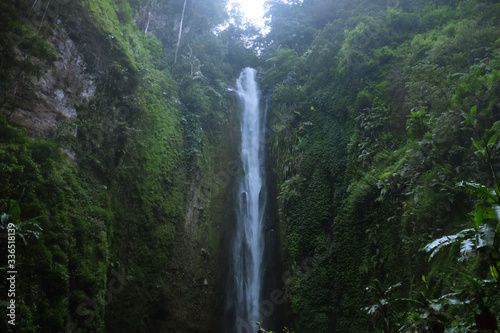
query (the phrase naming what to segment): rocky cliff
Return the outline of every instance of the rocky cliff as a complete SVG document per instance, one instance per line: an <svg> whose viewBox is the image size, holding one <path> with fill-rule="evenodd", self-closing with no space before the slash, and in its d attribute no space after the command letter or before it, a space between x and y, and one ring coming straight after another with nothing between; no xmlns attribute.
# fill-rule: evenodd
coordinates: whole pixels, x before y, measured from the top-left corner
<svg viewBox="0 0 500 333"><path fill-rule="evenodd" d="M166 38L161 42L155 37L177 34L169 30L178 20L162 25L155 24L172 7L165 2L153 16L148 30L141 26L147 2L133 1L20 1L13 4L2 4L1 104L0 175L2 179L0 205L3 231L9 221L17 224L16 263L18 270L16 296L16 328L24 332L76 331L145 332L217 332L222 311L223 233L232 214L230 193L237 148L235 101L222 82L200 72L193 77L193 51L190 44L191 55L172 67ZM2 331L15 329L3 318ZM6 246L2 246L2 257L6 258Z"/></svg>

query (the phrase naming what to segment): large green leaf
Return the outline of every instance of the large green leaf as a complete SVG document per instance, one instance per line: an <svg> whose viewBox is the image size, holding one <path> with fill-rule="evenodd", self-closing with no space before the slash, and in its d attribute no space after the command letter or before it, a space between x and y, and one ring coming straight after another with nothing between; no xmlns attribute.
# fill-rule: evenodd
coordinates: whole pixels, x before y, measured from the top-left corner
<svg viewBox="0 0 500 333"><path fill-rule="evenodd" d="M493 246L494 244L495 237L496 233L496 222L495 225L494 225L490 223L485 223L480 226L479 225L478 236L478 243L477 245L478 249L480 248Z"/></svg>
<svg viewBox="0 0 500 333"><path fill-rule="evenodd" d="M8 215L12 218L12 222L17 225L18 224L20 220L20 216L21 212L20 207L16 200L12 199L10 201L11 207L10 207Z"/></svg>
<svg viewBox="0 0 500 333"><path fill-rule="evenodd" d="M445 247L453 244L460 243L466 239L470 239L475 233L475 229L471 228L469 229L465 229L453 235L444 236L433 241L424 246L422 250L426 252L430 252L428 260L430 261L437 253Z"/></svg>
<svg viewBox="0 0 500 333"><path fill-rule="evenodd" d="M498 269L498 265L496 265L492 263L491 265L490 263L490 271L493 278L495 282L498 282L499 280L499 274L500 276Z"/></svg>
<svg viewBox="0 0 500 333"><path fill-rule="evenodd" d="M500 133L497 133L493 135L489 140L487 144L488 148L491 148L489 147L495 145L498 140L499 136L500 138Z"/></svg>
<svg viewBox="0 0 500 333"><path fill-rule="evenodd" d="M478 141L473 138L471 138L473 145L480 151L482 151L484 149L479 141Z"/></svg>
<svg viewBox="0 0 500 333"><path fill-rule="evenodd" d="M498 197L495 192L495 191L483 185L473 182L467 182L463 181L457 184L457 186L465 187L468 193L475 196L480 199L486 200L494 203L498 203L499 198Z"/></svg>

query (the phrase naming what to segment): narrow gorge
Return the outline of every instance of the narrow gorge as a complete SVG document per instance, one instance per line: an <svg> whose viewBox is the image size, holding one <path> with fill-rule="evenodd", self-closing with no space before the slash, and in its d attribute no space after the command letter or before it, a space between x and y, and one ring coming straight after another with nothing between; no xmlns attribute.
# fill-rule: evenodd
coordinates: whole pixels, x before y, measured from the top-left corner
<svg viewBox="0 0 500 333"><path fill-rule="evenodd" d="M236 219L234 229L230 234L230 240L229 255L231 259L226 297L226 332L253 332L257 321L269 327L275 326L278 311L274 309L276 305L265 299L269 290L273 291L276 286L275 276L281 274L276 269L279 257L273 245L279 242L278 233L270 222L272 218L268 207L272 206L267 193L268 183L266 159L267 155L266 129L269 125L267 122L266 107L263 107L262 98L257 82L257 70L250 68L244 68L237 80L237 93L240 100L241 116L241 145L240 149L241 161L241 171L238 175L235 193L236 197Z"/></svg>
<svg viewBox="0 0 500 333"><path fill-rule="evenodd" d="M267 0L264 20L254 25L234 0L11 0L0 2L0 278L1 332L110 332L226 333L397 332L448 333L496 330L500 304L500 3L486 0Z"/></svg>

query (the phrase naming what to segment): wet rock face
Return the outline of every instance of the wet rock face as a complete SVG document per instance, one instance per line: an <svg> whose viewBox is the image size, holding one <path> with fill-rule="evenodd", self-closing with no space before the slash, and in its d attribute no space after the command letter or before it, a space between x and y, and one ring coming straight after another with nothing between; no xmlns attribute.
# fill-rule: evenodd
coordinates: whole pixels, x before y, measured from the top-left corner
<svg viewBox="0 0 500 333"><path fill-rule="evenodd" d="M15 110L11 117L13 121L25 127L35 135L52 134L56 131L57 121L70 121L76 118L75 104L92 97L96 89L96 76L89 72L77 45L67 35L65 30L61 28L55 31L49 43L53 45L56 51L58 59L54 64L53 68L46 69L44 75L34 84L33 95L20 103L19 109Z"/></svg>
<svg viewBox="0 0 500 333"><path fill-rule="evenodd" d="M76 44L69 37L56 35L53 39L53 44L58 52L59 58L55 63L55 68L48 71L42 80L42 84L40 93L41 97L52 101L56 108L63 117L70 119L76 116L74 104L83 99L87 99L93 96L95 92L95 76L89 72L82 56Z"/></svg>
<svg viewBox="0 0 500 333"><path fill-rule="evenodd" d="M51 27L50 38L47 42L53 46L57 56L57 60L52 67L45 67L42 77L29 84L29 91L24 92L21 98L16 101L18 106L10 115L10 120L26 128L34 136L52 135L56 133L58 122L75 120L77 116L75 104L81 103L93 96L96 90L97 70L99 43L91 40L92 32L86 30L85 20L78 16L78 5L71 4L63 7L58 6L49 11L46 19ZM83 36L89 40L78 40L76 36ZM87 65L90 59L91 65Z"/></svg>

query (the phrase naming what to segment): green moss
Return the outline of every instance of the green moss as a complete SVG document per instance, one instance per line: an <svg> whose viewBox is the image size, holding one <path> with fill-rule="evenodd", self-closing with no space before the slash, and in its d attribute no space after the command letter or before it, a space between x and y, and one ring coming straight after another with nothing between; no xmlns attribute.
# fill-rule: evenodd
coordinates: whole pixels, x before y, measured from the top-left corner
<svg viewBox="0 0 500 333"><path fill-rule="evenodd" d="M5 152L2 160L1 177L10 181L2 184L1 190L4 195L0 203L5 212L9 204L8 198L17 198L21 209L21 221L36 218L36 222L41 228L38 239L27 233L25 245L18 237L16 264L23 272L16 282L19 287L16 291L16 299L27 307L21 306L19 315L25 316L17 325L24 331L37 331L40 327L56 330L63 330L66 323L71 320L78 320L77 306L69 302L77 285L87 298L95 297L105 285L108 256L104 254L108 252L107 236L94 238L96 231L109 225L112 214L105 202L95 202L89 194L96 190L77 175L54 142L28 139L24 131L11 127L3 117L0 121L4 140L0 144L0 149ZM96 317L96 324L80 321L80 327L87 328L102 324L103 316ZM93 267L90 271L86 267Z"/></svg>
<svg viewBox="0 0 500 333"><path fill-rule="evenodd" d="M200 56L206 64L207 74L216 83L215 89L183 72L187 63L180 60L176 73L181 82L189 83L180 93L178 83L173 80L165 60L166 48L152 35L143 33L134 22L142 10L140 1L114 0L85 1L66 7L81 10L83 28L98 44L100 59L96 69L98 89L94 96L76 106L77 120L58 125L57 141L27 138L26 131L9 126L4 118L0 119L0 175L3 180L0 188L6 196L0 200L2 212L8 211L11 197L19 200L23 218L37 217L43 230L41 238L27 237L27 247L22 249L26 274L21 283L30 287L20 291L19 298L31 304L19 308L23 318L22 331L138 331L165 327L168 313L165 303L186 299L183 295L172 295L165 291L172 273L186 264L173 253L182 253L181 257L197 263L185 271L199 278L214 270L215 262L201 258L198 252L193 253L190 241L212 254L220 250L221 237L216 229L222 224L210 214L222 216L226 213L211 207L212 195L222 202L230 187L225 183L219 192L211 189L216 182L216 156L227 159L227 148L234 145L223 133L229 123L223 93L225 76L219 72L222 59L211 58L214 52L223 57L219 49L208 43ZM197 200L206 207L200 211L193 239L185 228L185 209L192 197L188 195L191 182L196 181ZM181 126L182 116L200 115L193 142L187 140L189 132ZM61 154L60 147L76 154L75 167ZM199 151L189 160L186 153L192 146ZM50 60L41 49L37 49L39 60ZM56 28L61 31L65 23L63 19ZM189 319L188 324L197 325Z"/></svg>
<svg viewBox="0 0 500 333"><path fill-rule="evenodd" d="M81 3L84 10L90 15L94 24L100 31L103 36L107 41L112 51L111 53L116 62L116 66L122 67L126 72L121 72L121 76L130 75L130 78L135 79L138 69L133 54L130 42L133 32L133 28L130 24L130 19L131 11L128 2L124 0L119 3L117 8L113 0L106 0L92 1L86 0ZM122 23L120 20L122 17Z"/></svg>
<svg viewBox="0 0 500 333"><path fill-rule="evenodd" d="M497 31L490 28L498 26L497 4L466 0L457 6L422 3L411 8L402 3L396 8L383 8L384 14L370 6L370 18L360 23L361 16L350 16L344 21L339 18L319 32L304 56L293 57L280 51L268 61L269 84L274 93L271 106L275 116L273 127L275 133L273 154L276 160L280 191L281 223L286 247L292 260L288 266L293 272L286 286L298 331L319 331L312 322L323 322L320 331L356 332L369 330L370 318L362 309L372 304L363 290L375 279L387 286L401 282L404 287L397 290L397 297L409 297L422 286L418 278L427 273L432 277L443 275L458 284L460 279L449 272L458 270L452 251L443 255L439 262L428 266L420 246L447 230L462 230L470 204L455 186L459 180L482 178L490 172L477 162L471 149L470 137L480 139L498 118L497 82ZM316 262L325 257L324 266L330 268L331 282L322 283L320 269L305 270L296 268L309 256ZM331 306L328 325L321 320L324 309L312 299L324 300L310 290L314 284L331 298L324 302ZM392 322L391 330L402 330L398 306L389 304L388 322ZM469 272L474 263L459 268ZM326 256L322 250L326 238ZM289 6L291 11L300 7Z"/></svg>

